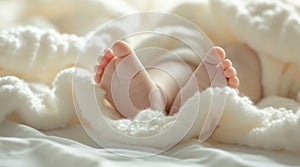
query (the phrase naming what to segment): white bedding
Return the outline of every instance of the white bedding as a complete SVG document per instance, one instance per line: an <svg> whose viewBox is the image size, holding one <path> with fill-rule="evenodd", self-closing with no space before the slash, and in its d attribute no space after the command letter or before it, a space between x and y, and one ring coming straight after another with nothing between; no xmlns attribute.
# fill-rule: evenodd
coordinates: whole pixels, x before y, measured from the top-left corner
<svg viewBox="0 0 300 167"><path fill-rule="evenodd" d="M191 140L176 146L170 150L160 155L138 158L124 157L110 152L104 149L100 149L85 133L78 124L64 129L49 131L43 133L27 126L7 121L5 121L0 128L1 138L0 136L1 148L0 154L1 162L1 166L6 167L16 166L45 167L62 166L66 167L83 166L91 166L104 167L109 166L113 167L126 166L174 166L209 167L222 166L226 167L239 166L249 167L258 166L270 166L274 167L289 166L298 166L300 161L297 155L282 151L276 152L231 145L226 145L218 143L209 143L199 144L197 140ZM134 151L127 150L123 152L132 153Z"/></svg>
<svg viewBox="0 0 300 167"><path fill-rule="evenodd" d="M262 0L248 1L205 0L185 1L154 1L142 3L132 0L125 2L118 0L108 2L88 0L39 1L35 3L24 0L22 4L17 1L4 1L0 2L0 42L0 77L0 119L0 166L143 166L283 166L296 166L300 164L296 151L300 151L300 76L300 61L299 57L300 27L299 7L295 2L293 7L283 0L279 1L271 0L266 2ZM248 99L236 97L234 91L229 90L223 117L218 128L208 142L200 144L195 138L199 133L199 126L194 127L186 142L177 145L169 151L152 157L136 158L121 157L104 149L102 149L87 136L80 126L71 121L75 116L74 108L71 91L71 82L74 62L89 33L106 21L127 14L133 13L139 10L169 11L185 17L201 27L214 43L221 46L236 41L246 43L258 52L262 64L264 93L265 97L257 106L252 105ZM151 38L147 41L135 42L138 47L146 46L153 41L159 44L166 42ZM4 121L6 116L13 120L25 122L28 126L8 121ZM268 149L267 150L231 145L229 143ZM55 130L38 131L31 127L42 129L63 128ZM9 8L19 10L11 10L10 15L4 13ZM39 28L25 27L21 26L30 24ZM134 154L135 152L128 150L123 151ZM279 95L289 98L274 97ZM43 28L52 28L56 30L49 30ZM75 35L65 34L61 33L74 33Z"/></svg>

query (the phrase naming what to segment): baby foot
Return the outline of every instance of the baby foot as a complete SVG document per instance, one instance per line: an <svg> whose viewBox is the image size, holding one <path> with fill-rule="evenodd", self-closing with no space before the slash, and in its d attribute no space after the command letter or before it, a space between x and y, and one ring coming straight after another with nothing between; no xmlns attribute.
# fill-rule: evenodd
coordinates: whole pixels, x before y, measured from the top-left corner
<svg viewBox="0 0 300 167"><path fill-rule="evenodd" d="M172 115L179 111L179 109L185 102L188 98L192 97L195 92L200 90L200 91L204 90L209 87L214 87L223 86L227 85L233 88L238 88L239 84L239 78L238 80L236 69L232 65L232 63L229 59L225 59L225 52L222 48L218 47L213 47L207 54L203 61L206 63L201 63L195 70L193 75L185 85L178 93L175 99L169 112L169 115ZM226 80L224 82L224 75Z"/></svg>
<svg viewBox="0 0 300 167"><path fill-rule="evenodd" d="M227 59L225 59L226 55L224 50L222 48L218 47L214 47L210 50L209 50L205 58L204 59L204 65L203 63L198 66L194 72L194 75L197 80L198 86L201 90L203 90L210 86L214 87L219 86L224 86L225 84L230 87L234 88L238 88L239 84L239 79L237 75L236 69L232 66L232 64L231 60ZM225 78L219 75L224 75L226 79L226 81L224 84L223 78Z"/></svg>
<svg viewBox="0 0 300 167"><path fill-rule="evenodd" d="M163 111L165 107L165 99L163 95L152 80L147 72L133 51L126 43L122 41L118 41L113 45L112 49L106 49L103 56L99 56L99 64L95 66L95 82L102 88L107 92L105 96L108 101L119 113L125 117L130 118L134 117L140 110L144 109L149 108L160 111Z"/></svg>

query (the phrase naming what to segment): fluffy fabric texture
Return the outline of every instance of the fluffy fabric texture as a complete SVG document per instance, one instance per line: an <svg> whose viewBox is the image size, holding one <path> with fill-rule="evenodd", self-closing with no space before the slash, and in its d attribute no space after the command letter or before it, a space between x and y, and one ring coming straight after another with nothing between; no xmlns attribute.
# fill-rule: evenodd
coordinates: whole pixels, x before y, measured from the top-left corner
<svg viewBox="0 0 300 167"><path fill-rule="evenodd" d="M272 0L268 1L258 0L234 1L218 0L204 1L192 1L179 3L168 11L180 15L190 20L203 29L214 43L222 46L232 42L241 42L246 43L258 53L262 66L262 75L265 98L255 107L247 97L239 97L235 91L228 88L222 89L217 88L198 93L185 104L182 109L188 111L199 102L196 97L206 99L221 93L226 93L226 101L223 114L218 127L210 139L226 143L237 144L269 149L299 151L300 147L300 104L300 79L299 60L300 48L296 46L300 41L300 25L299 8L287 4L282 1ZM53 30L29 27L21 27L13 29L0 31L0 75L0 104L1 108L0 121L4 120L6 116L10 115L33 127L41 129L49 129L63 127L70 124L75 115L72 93L72 75L74 71L73 65L78 54L87 38L74 35L61 34ZM87 34L99 24L121 15L137 12L132 6L124 3L124 9L115 8L114 1L110 3L99 1L87 1L77 0L75 4L83 5L87 8L66 7L69 5L58 7L49 2L39 1L39 3L22 8L24 16L22 24L28 22L39 27L51 27L59 31ZM132 120L115 120L113 116L107 114L110 124L122 133L137 136L147 136L155 134L168 127L175 121L175 117L165 116L150 110L142 112ZM202 127L204 117L198 117L192 129L185 139L197 137ZM162 45L169 41L160 40L153 37L146 41L139 41L138 46L147 45L150 41ZM160 118L154 123L144 124L142 129L138 121L151 119L155 115ZM92 15L93 11L101 10L104 5L108 14L104 16ZM206 113L209 102L201 101L200 113ZM112 138L117 142L139 145L141 143L132 143ZM164 147L151 142L148 146L159 148ZM90 82L90 75L83 77L83 82ZM6 27L13 26L4 18L2 24L6 23ZM81 19L78 20L77 13L81 13ZM63 4L69 4L69 0L64 0ZM288 97L289 99L277 97L273 95ZM88 20L92 24L82 24ZM34 16L39 15L43 17L38 19ZM152 7L158 10L159 6Z"/></svg>

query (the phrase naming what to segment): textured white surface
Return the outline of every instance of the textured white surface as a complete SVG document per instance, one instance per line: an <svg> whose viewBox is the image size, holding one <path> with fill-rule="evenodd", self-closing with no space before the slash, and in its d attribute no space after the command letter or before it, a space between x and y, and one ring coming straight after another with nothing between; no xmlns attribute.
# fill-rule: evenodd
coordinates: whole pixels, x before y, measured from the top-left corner
<svg viewBox="0 0 300 167"><path fill-rule="evenodd" d="M119 166L118 162L112 160L120 158L106 153L97 154L108 158L99 158L99 156L77 154L79 146L90 149L75 142L60 138L52 141L52 137L44 136L43 140L32 140L32 136L43 136L37 131L28 127L3 121L7 115L14 112L27 124L34 128L45 129L64 127L69 124L75 112L72 99L71 82L74 62L89 33L93 31L99 24L122 15L135 12L140 9L146 10L151 8L155 11L168 11L180 15L192 21L207 33L214 43L222 46L229 43L239 41L249 45L257 52L262 63L264 93L265 97L256 107L246 98L240 98L232 89L216 90L209 89L200 96L208 97L216 91L226 91L226 104L220 125L210 139L212 141L244 145L272 150L287 150L291 151L300 150L300 116L299 103L293 100L300 100L300 72L299 68L300 60L299 55L300 31L299 7L291 6L283 1L273 0L268 1L258 0L233 1L219 0L206 0L170 3L172 1L164 1L165 7L156 1L147 2L147 6L136 1L121 2L117 0L109 2L99 1L68 0L60 1L25 1L21 3L14 1L4 1L0 3L8 3L8 8L20 10L11 10L11 15L6 15L3 8L0 12L0 47L0 110L1 132L1 141L6 150L0 154L2 159L12 158L17 159L16 166L27 158L29 166L42 166L32 158L37 155L49 162L49 166L53 166L57 163L48 158L58 147L63 158L76 159L80 157L90 164L96 166ZM178 164L195 165L194 161L211 166L229 164L239 166L273 166L300 165L299 159L290 153L266 152L241 148L224 151L204 146L200 146L191 140L188 145L181 144L166 154L181 159L189 157L192 163L188 161L173 162L174 158L166 157L157 157L159 163L165 160L172 165ZM134 121L124 120L111 121L112 125L125 133L129 133L140 136L158 133L165 126L164 122L171 122L175 118L162 116L160 122L148 126L154 127L149 131L142 129L138 129ZM186 139L190 139L198 136L201 126L201 120L194 127ZM154 113L150 111L141 113L135 119L147 119ZM152 166L158 161L144 159L140 164ZM71 129L52 131L55 135L71 133ZM136 160L132 159L122 163L135 164ZM138 45L147 45L147 41L140 41ZM21 25L34 25L40 28L26 27ZM200 156L212 160L203 162ZM153 40L157 43L162 44L167 41ZM290 99L276 97L272 95L286 96ZM84 165L85 161L79 161L78 166ZM18 154L5 154L13 152L19 150ZM64 34L64 33L74 33L78 35ZM258 161L266 165L256 164ZM74 164L64 164L69 167ZM8 29L15 26L20 27ZM47 148L40 146L47 145ZM86 79L82 82L90 81ZM213 157L218 154L218 158Z"/></svg>
<svg viewBox="0 0 300 167"><path fill-rule="evenodd" d="M233 91L229 89L224 89L227 92L224 113L219 127L213 136L216 140L228 143L240 144L269 149L275 149L300 150L300 143L296 141L300 139L299 128L299 112L296 110L265 108L262 110L257 109L247 98L241 98ZM46 84L29 83L13 76L8 76L0 78L1 90L2 121L6 114L17 111L23 121L32 126L41 129L49 129L66 126L74 116L74 110L71 89L72 75L75 69L69 68L59 72L49 88ZM164 129L166 125L170 125L176 118L165 117L160 115L155 124L143 124L142 129L137 120L126 120L112 121L112 125L124 133L130 134L136 136L147 136L158 133ZM199 116L191 132L187 138L197 137L201 130L203 121L203 117ZM43 31L33 28L21 29L14 30L15 35L16 34L29 32L29 37L38 35L35 34L43 34ZM217 89L213 90L209 89L201 94L201 99L210 99L210 97L220 90ZM207 112L211 102L202 100L200 106L200 115ZM151 120L151 111L140 112L145 115L137 115L137 119L142 117ZM91 75L81 77L79 81L85 84L90 84ZM52 69L58 68L62 65L49 61L41 61L46 67L48 63L53 65ZM111 139L120 142L129 143L112 135ZM195 107L191 106L189 107L183 107L186 111L191 110ZM64 62L63 59L69 60L69 55L64 58L60 58L60 62ZM278 140L270 140L275 134ZM33 59L32 63L38 61L41 59ZM30 67L25 61L22 65ZM73 41L66 41L71 46ZM18 70L18 66L9 66L14 68ZM294 108L300 106L296 102ZM56 42L50 41L54 46ZM38 68L32 70L38 72ZM288 138L293 134L294 138ZM18 54L6 57L8 58ZM20 71L24 67L21 66ZM26 70L22 71L26 74ZM64 38L59 41L64 41ZM34 56L34 54L28 54Z"/></svg>
<svg viewBox="0 0 300 167"><path fill-rule="evenodd" d="M176 146L163 154L150 157L138 158L124 157L112 153L105 149L101 149L87 137L85 133L80 126L72 126L61 130L47 131L46 135L30 127L6 121L0 128L1 138L0 136L1 148L0 157L2 166L12 166L51 167L55 166L76 167L86 166L99 167L105 167L109 166L113 167L136 166L136 167L143 166L147 167L160 166L169 166L206 167L225 166L223 167L242 166L248 167L259 166L270 166L274 167L297 166L300 164L299 156L296 154L291 154L286 152L282 152L269 151L244 147L226 145L214 143L210 143L200 144L194 139ZM133 153L140 154L133 151L127 150L123 150L127 154Z"/></svg>

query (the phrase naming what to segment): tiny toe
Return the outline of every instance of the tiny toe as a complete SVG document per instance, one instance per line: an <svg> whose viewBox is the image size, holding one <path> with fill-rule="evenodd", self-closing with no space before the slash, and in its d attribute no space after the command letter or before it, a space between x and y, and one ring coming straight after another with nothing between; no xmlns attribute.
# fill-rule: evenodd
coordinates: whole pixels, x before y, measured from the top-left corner
<svg viewBox="0 0 300 167"><path fill-rule="evenodd" d="M237 73L235 69L236 68L231 67L227 68L224 72L224 75L228 78L234 77Z"/></svg>
<svg viewBox="0 0 300 167"><path fill-rule="evenodd" d="M96 84L100 84L101 79L101 75L97 75L99 74L95 75L94 76L94 80Z"/></svg>
<svg viewBox="0 0 300 167"><path fill-rule="evenodd" d="M234 76L235 77L230 78L228 82L229 86L234 88L238 88L239 86L239 81L238 77Z"/></svg>
<svg viewBox="0 0 300 167"><path fill-rule="evenodd" d="M226 58L223 62L223 68L226 69L232 66L232 64L231 60L227 59Z"/></svg>
<svg viewBox="0 0 300 167"><path fill-rule="evenodd" d="M108 48L104 50L104 56L109 60L110 60L115 56L113 52L110 48Z"/></svg>
<svg viewBox="0 0 300 167"><path fill-rule="evenodd" d="M113 46L112 48L114 53L115 53L116 56L121 58L122 57L127 56L133 53L133 50L123 41L117 41Z"/></svg>
<svg viewBox="0 0 300 167"><path fill-rule="evenodd" d="M107 67L105 66L107 65L109 61L103 56L102 55L101 61L100 59L99 65L103 67Z"/></svg>
<svg viewBox="0 0 300 167"><path fill-rule="evenodd" d="M94 67L94 72L97 74L101 75L102 74L104 70L102 66L98 65L97 65L95 66Z"/></svg>
<svg viewBox="0 0 300 167"><path fill-rule="evenodd" d="M103 59L104 59L108 60L106 61L108 62L115 56L112 50L108 48L104 50L104 52L103 56L99 56L98 59L98 61L100 64Z"/></svg>

